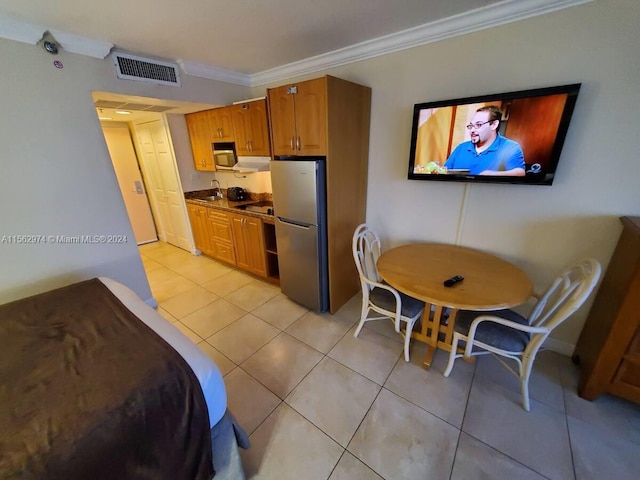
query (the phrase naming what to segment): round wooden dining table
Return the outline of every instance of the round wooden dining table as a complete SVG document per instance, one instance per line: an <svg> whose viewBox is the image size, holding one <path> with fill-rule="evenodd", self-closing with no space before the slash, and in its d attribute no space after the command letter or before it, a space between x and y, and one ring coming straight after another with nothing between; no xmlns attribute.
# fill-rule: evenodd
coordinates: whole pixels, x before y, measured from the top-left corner
<svg viewBox="0 0 640 480"><path fill-rule="evenodd" d="M404 245L388 250L381 255L377 263L378 272L387 283L398 290L415 298L425 301L426 305L423 315L421 329L411 333L412 337L429 345L424 364L425 368L430 366L436 349L441 348L450 352L457 310L461 309L479 311L484 311L510 308L522 304L528 300L533 293L533 287L529 278L520 268L494 255L470 248L455 245L432 243L418 243ZM456 275L461 275L465 279L449 287L444 286L444 281Z"/></svg>

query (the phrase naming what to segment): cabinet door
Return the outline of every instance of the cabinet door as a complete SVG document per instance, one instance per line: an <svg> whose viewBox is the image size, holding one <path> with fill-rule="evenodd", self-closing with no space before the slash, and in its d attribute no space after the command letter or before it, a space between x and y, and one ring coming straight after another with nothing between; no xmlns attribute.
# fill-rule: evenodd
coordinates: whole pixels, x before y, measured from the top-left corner
<svg viewBox="0 0 640 480"><path fill-rule="evenodd" d="M251 156L269 156L270 154L268 129L266 109L266 100L260 100L249 102L235 106L232 112L233 126L236 145L236 150L238 155Z"/></svg>
<svg viewBox="0 0 640 480"><path fill-rule="evenodd" d="M246 270L251 270L250 260L248 250L249 247L244 229L244 225L246 217L241 215L235 215L231 215L231 227L233 232L236 255L236 264L237 266Z"/></svg>
<svg viewBox="0 0 640 480"><path fill-rule="evenodd" d="M267 276L265 243L264 238L263 222L259 218L247 217L245 221L244 229L247 242L247 249L250 267L252 273L265 277Z"/></svg>
<svg viewBox="0 0 640 480"><path fill-rule="evenodd" d="M215 258L229 263L235 265L236 263L235 251L233 243L233 236L231 228L230 215L225 212L211 208L208 211L208 216L207 221L209 234L211 238L211 244L212 254Z"/></svg>
<svg viewBox="0 0 640 480"><path fill-rule="evenodd" d="M273 155L292 155L296 154L295 145L295 140L296 136L294 118L294 95L288 91L292 87L288 85L268 90L269 109Z"/></svg>
<svg viewBox="0 0 640 480"><path fill-rule="evenodd" d="M203 111L185 115L185 119L187 124L193 155L195 169L203 171L214 171L215 169L211 144L213 140L210 128L207 111Z"/></svg>
<svg viewBox="0 0 640 480"><path fill-rule="evenodd" d="M251 110L248 106L243 108L245 104L235 106L232 112L232 116L234 135L237 155L242 156L252 156L250 143L252 135Z"/></svg>
<svg viewBox="0 0 640 480"><path fill-rule="evenodd" d="M321 155L323 156L327 154L327 137L326 133L327 125L327 107L326 80L325 77L308 81L297 84L297 92L294 97L295 107L296 148L298 155Z"/></svg>
<svg viewBox="0 0 640 480"><path fill-rule="evenodd" d="M188 213L194 238L196 248L203 253L210 254L211 252L211 248L209 236L207 228L207 208L191 204L188 204Z"/></svg>
<svg viewBox="0 0 640 480"><path fill-rule="evenodd" d="M236 255L236 265L241 268L259 276L266 277L266 256L264 240L263 224L261 219L243 215L231 214L231 222L234 238L234 243Z"/></svg>
<svg viewBox="0 0 640 480"><path fill-rule="evenodd" d="M230 142L234 141L232 118L232 107L224 107L220 108L214 109L208 111L208 117L211 134L214 138L213 141L222 142Z"/></svg>

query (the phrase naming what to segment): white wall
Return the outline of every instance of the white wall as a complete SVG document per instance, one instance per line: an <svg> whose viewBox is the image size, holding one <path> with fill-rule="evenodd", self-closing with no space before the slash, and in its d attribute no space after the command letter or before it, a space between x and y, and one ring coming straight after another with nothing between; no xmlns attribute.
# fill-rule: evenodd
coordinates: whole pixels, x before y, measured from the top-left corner
<svg viewBox="0 0 640 480"><path fill-rule="evenodd" d="M211 104L226 104L249 95L248 88L183 75L181 88L154 85L117 79L111 62L63 52L54 58L37 46L0 39L0 53L4 66L0 73L0 96L2 107L0 119L1 170L0 177L0 237L29 234L36 235L128 235L126 244L60 244L44 243L30 244L0 243L0 303L77 281L102 275L109 276L127 285L146 301L151 295L91 97L92 90ZM52 64L54 60L62 61L64 69L56 69Z"/></svg>
<svg viewBox="0 0 640 480"><path fill-rule="evenodd" d="M621 229L618 216L640 214L640 149L637 136L640 107L640 57L639 52L640 2L633 0L595 2L510 24L304 76L309 79L327 73L372 87L372 106L367 221L381 233L384 248L415 241L455 242L460 227L460 244L491 252L519 265L531 276L538 290L546 286L559 268L584 256L593 256L607 265ZM409 181L407 176L413 104L423 102L581 82L582 86L553 186L536 186L443 184L439 182ZM555 339L569 347L576 341L588 309L584 309L555 333ZM469 189L465 212L461 211L465 187ZM264 94L264 87L254 89L255 96Z"/></svg>

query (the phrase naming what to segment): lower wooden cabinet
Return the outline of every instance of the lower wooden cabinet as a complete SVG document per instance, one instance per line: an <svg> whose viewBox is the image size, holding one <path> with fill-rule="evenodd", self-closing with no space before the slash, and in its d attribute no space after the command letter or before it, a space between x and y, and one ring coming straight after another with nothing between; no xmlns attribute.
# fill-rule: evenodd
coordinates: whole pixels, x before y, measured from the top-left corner
<svg viewBox="0 0 640 480"><path fill-rule="evenodd" d="M192 229L196 248L202 252L209 255L213 255L212 247L210 241L210 236L208 228L207 208L202 206L192 204L188 204L188 213Z"/></svg>
<svg viewBox="0 0 640 480"><path fill-rule="evenodd" d="M231 264L236 265L236 258L230 216L231 218L231 214L211 208L207 208L208 213L207 217L209 230L210 241L212 245L212 250L211 255L220 260Z"/></svg>
<svg viewBox="0 0 640 480"><path fill-rule="evenodd" d="M267 276L265 247L263 225L263 221L258 218L236 214L230 214L232 228L236 253L236 264L238 267L260 276L265 277Z"/></svg>
<svg viewBox="0 0 640 480"><path fill-rule="evenodd" d="M640 217L622 217L623 230L575 349L573 359L580 365L579 396L592 401L603 393L609 393L640 404Z"/></svg>
<svg viewBox="0 0 640 480"><path fill-rule="evenodd" d="M255 275L277 282L278 276L277 253L275 249L275 232L272 225L266 224L259 218L246 215L232 213L219 209L188 203L188 210L196 247L201 252L218 260L228 263ZM265 242L265 224L269 234Z"/></svg>

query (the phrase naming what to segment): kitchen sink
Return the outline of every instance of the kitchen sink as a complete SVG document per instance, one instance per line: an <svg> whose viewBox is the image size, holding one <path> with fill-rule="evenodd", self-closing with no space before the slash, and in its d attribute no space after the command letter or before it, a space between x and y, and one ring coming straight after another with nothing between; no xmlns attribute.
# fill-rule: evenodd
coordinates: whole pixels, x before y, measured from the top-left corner
<svg viewBox="0 0 640 480"><path fill-rule="evenodd" d="M199 200L212 201L221 200L221 198L216 196L209 196L207 197L199 197L194 199Z"/></svg>

